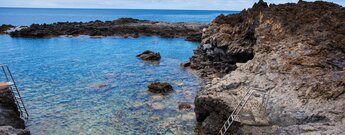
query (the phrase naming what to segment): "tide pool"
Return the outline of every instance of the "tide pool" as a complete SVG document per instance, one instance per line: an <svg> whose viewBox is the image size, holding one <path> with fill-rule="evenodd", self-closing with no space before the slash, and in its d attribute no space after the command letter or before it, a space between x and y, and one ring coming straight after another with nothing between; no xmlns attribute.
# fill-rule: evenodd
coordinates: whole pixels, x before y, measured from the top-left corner
<svg viewBox="0 0 345 135"><path fill-rule="evenodd" d="M0 35L0 63L9 65L17 82L30 116L27 126L33 135L90 134L158 134L181 133L192 134L195 126L195 118L193 109L186 111L177 110L179 102L187 102L193 104L194 98L202 83L196 75L180 67L180 63L187 61L199 43L188 42L183 39L166 39L155 37L142 37L137 39L113 37L95 38L84 36L70 38L66 37L61 37L41 39L25 38L12 38L6 35ZM171 83L175 90L172 94L164 96L147 92L147 84L156 81L165 81ZM162 58L160 64L153 64L140 60L134 56L146 50L153 50L161 53Z"/></svg>

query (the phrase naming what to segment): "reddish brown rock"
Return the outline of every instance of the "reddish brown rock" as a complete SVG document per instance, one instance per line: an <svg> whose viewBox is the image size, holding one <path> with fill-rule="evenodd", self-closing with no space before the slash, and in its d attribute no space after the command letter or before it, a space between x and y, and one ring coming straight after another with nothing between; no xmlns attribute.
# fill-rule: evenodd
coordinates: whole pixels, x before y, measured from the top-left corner
<svg viewBox="0 0 345 135"><path fill-rule="evenodd" d="M162 58L161 57L160 53L156 52L158 53L148 50L147 50L142 53L136 56L137 57L143 60L148 61L158 61Z"/></svg>
<svg viewBox="0 0 345 135"><path fill-rule="evenodd" d="M182 102L183 103L179 103L178 108L180 110L188 110L192 108L192 105L188 103Z"/></svg>
<svg viewBox="0 0 345 135"><path fill-rule="evenodd" d="M240 113L250 118L246 119L239 124L234 124L229 130L229 134L343 134L344 124L341 119L345 117L345 88L344 84L345 72L345 8L335 4L321 1L292 3L277 5L268 5L260 0L253 8L243 11L238 14L218 16L204 32L202 43L191 59L191 68L198 70L201 74L210 78L195 99L195 110L198 121L202 123L205 134L217 134L229 116L234 110L246 92L254 87L259 88L270 97L267 103L259 100L261 96L256 93ZM258 106L266 106L263 112L259 111Z"/></svg>
<svg viewBox="0 0 345 135"><path fill-rule="evenodd" d="M59 22L51 24L33 24L26 28L16 31L9 33L13 37L33 37L37 38L52 37L64 35L70 35L75 36L79 35L100 36L116 36L129 37L137 38L141 36L159 36L165 38L185 38L191 41L201 41L201 32L203 28L207 27L207 24L193 23L172 23L151 21L145 20L141 20L130 18L121 18L116 20L103 22L98 20L89 22Z"/></svg>
<svg viewBox="0 0 345 135"><path fill-rule="evenodd" d="M8 84L6 83L0 83L3 87L0 88L0 134L19 134L28 135L31 133L26 129L25 128L25 124L24 120L20 118L20 112L19 112L15 101L12 95L11 91L8 87Z"/></svg>
<svg viewBox="0 0 345 135"><path fill-rule="evenodd" d="M168 83L164 82L165 83L155 82L153 83L151 83L148 87L150 92L154 93L158 93L165 94L170 92L173 91L173 87Z"/></svg>

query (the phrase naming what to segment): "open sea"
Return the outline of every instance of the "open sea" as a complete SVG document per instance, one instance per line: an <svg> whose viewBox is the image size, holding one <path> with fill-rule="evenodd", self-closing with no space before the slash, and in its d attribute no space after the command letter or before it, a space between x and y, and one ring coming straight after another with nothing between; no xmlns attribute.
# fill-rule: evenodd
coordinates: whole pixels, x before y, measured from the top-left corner
<svg viewBox="0 0 345 135"><path fill-rule="evenodd" d="M193 134L196 122L193 109L185 111L178 110L178 103L185 102L192 104L202 82L197 75L180 67L181 63L186 61L193 55L193 51L200 44L193 42L188 42L181 38L167 39L156 37L141 37L136 39L130 38L113 37L93 38L87 36L71 37L59 37L38 39L32 38L13 38L7 35L0 35L0 64L8 64L16 80L31 118L25 123L33 135L47 135L102 134L106 135L111 134L119 135L128 134L153 134ZM196 22L209 23L218 15L222 13L227 14L237 12L225 11L170 10L138 10L66 9L0 8L0 24L24 25L70 21L112 20L122 17L130 17L150 20L172 22ZM147 84L155 81L163 81L171 83L175 91L167 95L152 94L147 91ZM136 55L146 50L153 50L161 53L162 58L160 64L155 64L139 60ZM4 75L0 73L0 79L4 79Z"/></svg>
<svg viewBox="0 0 345 135"><path fill-rule="evenodd" d="M0 24L11 24L16 26L29 25L33 23L41 24L45 23L64 22L68 21L71 22L85 22L97 20L108 21L124 17L128 17L140 19L156 21L173 22L192 22L209 23L218 15L222 14L239 13L236 11L222 11L200 10L159 10L137 9L56 9L34 8L0 8Z"/></svg>

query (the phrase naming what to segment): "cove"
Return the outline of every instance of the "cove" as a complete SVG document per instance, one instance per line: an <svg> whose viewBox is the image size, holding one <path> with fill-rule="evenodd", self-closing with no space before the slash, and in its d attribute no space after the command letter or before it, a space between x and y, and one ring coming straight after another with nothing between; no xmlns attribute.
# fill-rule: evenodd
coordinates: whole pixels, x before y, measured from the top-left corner
<svg viewBox="0 0 345 135"><path fill-rule="evenodd" d="M150 134L183 133L192 134L195 124L194 110L182 111L177 110L179 102L187 102L193 104L194 98L200 87L201 80L194 74L180 67L180 63L187 61L199 43L188 42L181 38L165 39L156 37L124 38L114 37L92 38L86 36L72 37L61 37L40 39L26 38L12 38L6 35L0 35L0 62L9 65L18 84L30 116L27 125L32 134ZM154 94L147 92L147 84L155 81L166 81L173 85L175 91L165 96ZM159 51L162 57L160 64L153 64L139 60L134 56L146 50Z"/></svg>

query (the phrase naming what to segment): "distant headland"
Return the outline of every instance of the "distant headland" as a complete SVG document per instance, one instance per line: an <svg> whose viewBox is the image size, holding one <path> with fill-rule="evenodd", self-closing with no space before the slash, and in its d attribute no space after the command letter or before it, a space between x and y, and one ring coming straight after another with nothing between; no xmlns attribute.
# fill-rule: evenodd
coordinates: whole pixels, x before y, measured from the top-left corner
<svg viewBox="0 0 345 135"><path fill-rule="evenodd" d="M13 37L22 37L43 38L59 36L65 35L70 36L88 35L91 36L111 36L132 37L136 38L140 36L157 36L165 38L185 38L189 41L201 41L201 37L202 29L207 27L207 24L197 23L173 23L153 21L135 19L131 18L121 18L116 20L103 22L99 20L88 22L61 22L50 24L33 24L29 26L25 27L17 27L10 25L4 25L0 26L0 33L9 34Z"/></svg>

